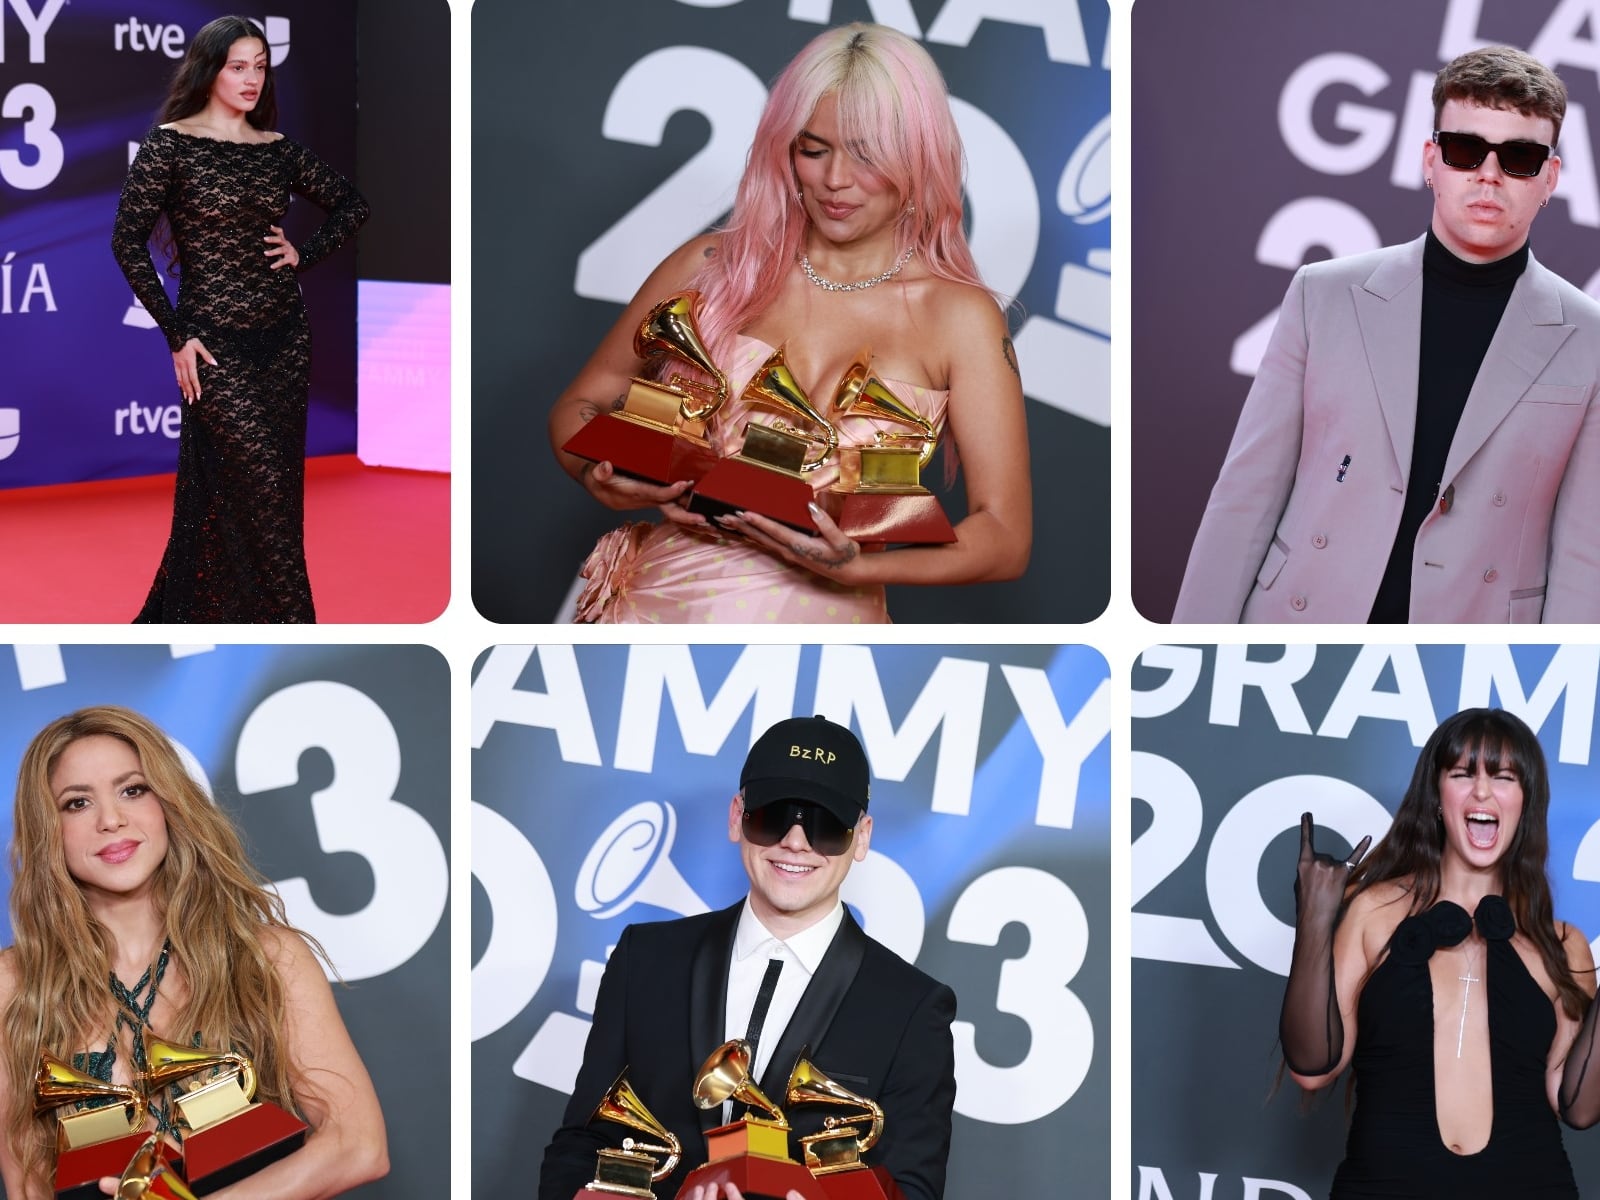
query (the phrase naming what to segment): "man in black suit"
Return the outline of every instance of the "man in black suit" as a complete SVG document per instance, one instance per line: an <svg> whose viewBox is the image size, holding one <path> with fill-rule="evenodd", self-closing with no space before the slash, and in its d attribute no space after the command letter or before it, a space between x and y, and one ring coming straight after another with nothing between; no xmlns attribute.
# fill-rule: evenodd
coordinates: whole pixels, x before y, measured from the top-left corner
<svg viewBox="0 0 1600 1200"><path fill-rule="evenodd" d="M569 1200L594 1177L596 1150L620 1145L628 1130L612 1122L588 1122L607 1088L623 1071L646 1107L683 1142L682 1162L654 1191L671 1200L690 1170L707 1160L706 1131L731 1120L728 1103L700 1111L691 1100L695 1072L713 1049L735 1037L754 1042L753 1076L764 1093L782 1107L789 1074L803 1049L820 1071L850 1090L878 1101L886 1115L885 1132L864 1161L886 1168L909 1200L940 1200L943 1194L955 1088L951 1026L955 1013L955 993L865 935L838 896L850 864L866 858L874 820L868 813L869 770L861 745L849 730L820 717L783 720L762 734L750 751L728 813L728 839L737 844L751 886L747 899L726 910L673 921L628 926L611 955L600 987L583 1063L563 1121L544 1154L538 1200ZM791 1157L802 1160L798 1136L821 1129L826 1110L812 1104L786 1112L792 1126Z"/></svg>

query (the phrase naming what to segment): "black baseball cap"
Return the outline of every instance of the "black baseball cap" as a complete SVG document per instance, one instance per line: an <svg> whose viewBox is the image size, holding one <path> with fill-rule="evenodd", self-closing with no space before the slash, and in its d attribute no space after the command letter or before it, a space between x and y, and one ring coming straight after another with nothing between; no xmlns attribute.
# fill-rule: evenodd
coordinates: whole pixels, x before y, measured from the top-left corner
<svg viewBox="0 0 1600 1200"><path fill-rule="evenodd" d="M870 771L861 743L848 728L819 715L809 718L791 718L779 722L761 734L752 747L741 772L740 785L746 811L754 811L776 802L802 800L819 804L846 826L852 828L869 803Z"/></svg>

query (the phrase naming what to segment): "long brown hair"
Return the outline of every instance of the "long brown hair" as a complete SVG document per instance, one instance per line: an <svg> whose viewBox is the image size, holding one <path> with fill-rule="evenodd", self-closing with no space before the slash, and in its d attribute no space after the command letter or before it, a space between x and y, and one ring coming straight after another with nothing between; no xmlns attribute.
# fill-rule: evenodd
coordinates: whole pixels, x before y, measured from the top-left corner
<svg viewBox="0 0 1600 1200"><path fill-rule="evenodd" d="M287 922L281 900L247 860L237 830L189 775L167 736L148 719L124 707L102 706L83 709L52 722L33 739L21 759L15 800L10 908L15 941L11 951L16 987L0 1018L4 1074L14 1103L4 1133L26 1176L42 1175L54 1152L54 1118L34 1118L29 1101L41 1051L63 1057L110 1037L116 1014L107 985L114 948L112 933L96 920L66 864L59 817L48 779L65 748L86 736L112 736L132 747L165 817L169 850L152 878L152 898L171 947L170 968L179 971L190 992L171 1029L156 1032L184 1044L198 1031L201 1045L239 1050L256 1065L260 1097L295 1108L291 1074L307 1089L284 1044L285 989L262 938L268 927L301 937Z"/></svg>
<svg viewBox="0 0 1600 1200"><path fill-rule="evenodd" d="M1546 758L1534 732L1518 717L1502 709L1473 708L1457 713L1437 726L1418 756L1411 781L1387 834L1353 872L1346 905L1364 890L1381 882L1398 881L1409 889L1411 914L1423 912L1438 900L1444 839L1438 784L1442 773L1464 759L1473 772L1481 761L1492 774L1508 766L1516 775L1523 791L1523 810L1515 834L1500 863L1501 889L1515 919L1518 931L1531 940L1556 988L1563 1010L1575 1020L1582 1016L1590 1001L1571 973L1555 923L1546 866L1549 845L1547 824L1550 795Z"/></svg>

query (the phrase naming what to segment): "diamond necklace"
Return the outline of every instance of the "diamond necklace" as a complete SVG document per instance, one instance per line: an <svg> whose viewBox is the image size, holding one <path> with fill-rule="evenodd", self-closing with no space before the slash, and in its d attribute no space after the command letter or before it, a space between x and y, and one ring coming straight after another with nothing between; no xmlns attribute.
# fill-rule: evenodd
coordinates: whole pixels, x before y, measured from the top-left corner
<svg viewBox="0 0 1600 1200"><path fill-rule="evenodd" d="M845 292L863 290L876 286L896 276L904 267L915 252L915 246L908 248L893 266L876 276L863 280L847 283L836 282L822 277L816 273L809 261L808 255L802 252L800 263L805 276L815 285L823 290L835 292Z"/></svg>

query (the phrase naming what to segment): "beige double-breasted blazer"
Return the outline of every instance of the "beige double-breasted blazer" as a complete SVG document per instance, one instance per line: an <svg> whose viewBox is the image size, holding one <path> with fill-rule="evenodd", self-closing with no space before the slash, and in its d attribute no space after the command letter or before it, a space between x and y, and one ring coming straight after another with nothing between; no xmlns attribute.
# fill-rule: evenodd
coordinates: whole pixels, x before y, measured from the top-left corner
<svg viewBox="0 0 1600 1200"><path fill-rule="evenodd" d="M1192 548L1173 620L1189 622L1366 622L1398 529L1411 460L1417 402L1424 238L1400 246L1302 267L1294 276ZM1600 305L1529 256L1477 374L1448 454L1440 498L1415 535L1409 618L1414 622L1596 622L1600 611Z"/></svg>

